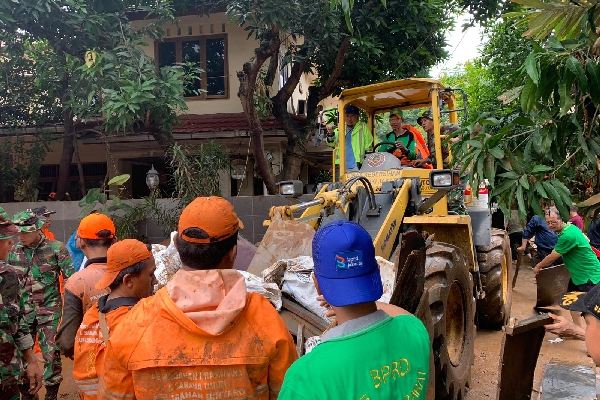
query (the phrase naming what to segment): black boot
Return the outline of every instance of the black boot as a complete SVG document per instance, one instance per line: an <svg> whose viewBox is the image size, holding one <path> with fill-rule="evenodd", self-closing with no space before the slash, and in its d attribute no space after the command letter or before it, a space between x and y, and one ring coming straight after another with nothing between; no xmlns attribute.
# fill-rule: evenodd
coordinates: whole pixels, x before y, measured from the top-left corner
<svg viewBox="0 0 600 400"><path fill-rule="evenodd" d="M58 399L58 395L60 383L59 384L51 385L44 387L46 388L46 392L44 400L56 400Z"/></svg>
<svg viewBox="0 0 600 400"><path fill-rule="evenodd" d="M33 395L29 393L29 383L25 384L19 385L19 389L21 396L21 400L38 400L38 398L37 394L33 394Z"/></svg>

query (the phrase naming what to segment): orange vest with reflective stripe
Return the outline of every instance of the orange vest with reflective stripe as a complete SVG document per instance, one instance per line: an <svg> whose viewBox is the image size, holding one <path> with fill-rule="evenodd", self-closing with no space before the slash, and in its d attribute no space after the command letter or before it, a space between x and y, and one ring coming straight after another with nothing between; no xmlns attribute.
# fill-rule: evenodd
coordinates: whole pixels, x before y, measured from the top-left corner
<svg viewBox="0 0 600 400"><path fill-rule="evenodd" d="M105 343L108 339L103 337L99 321L99 312L97 302L85 314L82 323L79 328L75 337L74 348L73 377L79 389L82 399L87 400L94 400L98 398L97 394L99 381L98 376L102 374L104 357ZM130 306L122 306L104 314L109 332L113 330L114 328L126 313L130 310Z"/></svg>
<svg viewBox="0 0 600 400"><path fill-rule="evenodd" d="M167 394L170 399L276 399L281 387L286 370L297 357L294 343L283 321L271 304L263 297L255 293L248 293L246 305L229 328L219 335L211 335L201 329L174 304L165 286L153 296L141 301L134 307L112 335L107 347L101 389L101 399L129 399L146 400L162 398Z"/></svg>
<svg viewBox="0 0 600 400"><path fill-rule="evenodd" d="M84 313L94 305L101 296L109 293L108 289L99 290L95 288L96 283L102 278L105 272L106 264L104 263L95 263L89 265L83 269L78 271L74 274L66 281L65 288L74 295L81 299Z"/></svg>
<svg viewBox="0 0 600 400"><path fill-rule="evenodd" d="M406 129L412 135L415 142L417 151L420 155L419 159L426 159L430 156L430 152L428 148L425 140L418 129L411 125L403 125L402 128Z"/></svg>

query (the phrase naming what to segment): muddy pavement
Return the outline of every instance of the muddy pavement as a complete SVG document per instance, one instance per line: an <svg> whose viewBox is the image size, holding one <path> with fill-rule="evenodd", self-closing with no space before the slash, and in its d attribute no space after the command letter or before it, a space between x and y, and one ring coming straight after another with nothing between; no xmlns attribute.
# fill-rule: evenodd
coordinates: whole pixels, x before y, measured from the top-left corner
<svg viewBox="0 0 600 400"><path fill-rule="evenodd" d="M470 388L465 400L496 399L498 373L502 332L480 330L477 334L475 345L475 357ZM591 359L586 355L584 342L571 340L555 344L550 343L549 340L555 338L555 335L547 334L542 347L536 371L532 400L538 399L537 389L539 389L544 366L551 360L593 366ZM530 269L526 268L520 271L517 284L513 295L512 316L521 319L533 314L533 306L535 302L535 295L536 291L533 274ZM60 399L69 400L75 400L79 398L71 375L72 367L72 360L63 359L63 374L64 380L61 386Z"/></svg>

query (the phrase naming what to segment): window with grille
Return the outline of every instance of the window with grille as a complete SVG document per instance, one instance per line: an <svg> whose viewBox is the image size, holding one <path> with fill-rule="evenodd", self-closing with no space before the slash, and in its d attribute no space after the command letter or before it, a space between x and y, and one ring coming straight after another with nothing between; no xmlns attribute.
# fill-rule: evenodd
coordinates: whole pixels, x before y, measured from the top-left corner
<svg viewBox="0 0 600 400"><path fill-rule="evenodd" d="M211 36L184 37L156 42L155 50L156 62L159 67L181 64L195 77L187 83L185 90L185 96L189 98L207 99L228 97L228 74L227 51L227 35L209 35Z"/></svg>

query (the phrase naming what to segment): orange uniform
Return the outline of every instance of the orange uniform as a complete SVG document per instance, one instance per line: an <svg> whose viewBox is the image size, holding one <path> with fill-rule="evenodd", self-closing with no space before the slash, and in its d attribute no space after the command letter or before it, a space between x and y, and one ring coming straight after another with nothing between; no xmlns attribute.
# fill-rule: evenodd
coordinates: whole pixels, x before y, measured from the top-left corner
<svg viewBox="0 0 600 400"><path fill-rule="evenodd" d="M99 377L102 373L105 345L109 335L138 299L130 298L117 298L106 301L108 296L104 296L87 311L75 339L74 361L73 368L73 377L80 390L81 398L88 400L97 399L98 383ZM103 333L103 327L100 321L99 304L102 310L107 330Z"/></svg>
<svg viewBox="0 0 600 400"><path fill-rule="evenodd" d="M153 296L140 301L121 322L108 344L106 354L101 399L155 399L167 397L173 399L276 399L286 371L297 356L293 341L283 321L271 304L263 296L247 292L243 278L236 270L182 270L177 272L170 282Z"/></svg>
<svg viewBox="0 0 600 400"><path fill-rule="evenodd" d="M103 277L106 266L106 260L104 259L98 262L94 262L94 260L89 260L85 268L78 271L69 278L65 286L65 290L72 294L81 300L84 313L94 305L100 297L108 293L108 289L96 289L95 286L98 281Z"/></svg>
<svg viewBox="0 0 600 400"><path fill-rule="evenodd" d="M106 258L91 259L83 270L78 271L69 278L65 286L65 291L63 299L63 307L61 319L57 331L56 340L63 354L68 357L73 357L75 336L82 322L84 314L97 302L100 297L108 293L108 289L98 289L94 286L104 275L106 268Z"/></svg>

